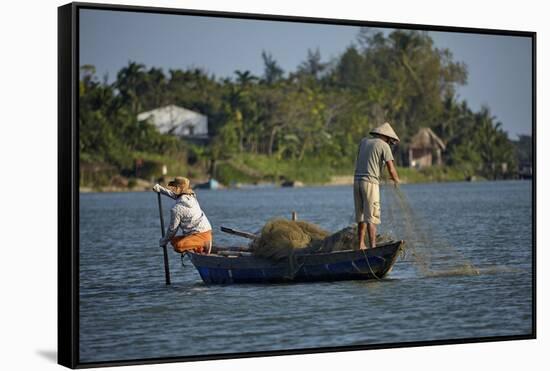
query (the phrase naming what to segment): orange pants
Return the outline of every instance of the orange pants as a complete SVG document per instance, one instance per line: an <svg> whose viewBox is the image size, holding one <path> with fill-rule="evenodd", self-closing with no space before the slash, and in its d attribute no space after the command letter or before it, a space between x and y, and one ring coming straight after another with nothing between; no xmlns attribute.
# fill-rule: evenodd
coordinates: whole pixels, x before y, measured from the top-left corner
<svg viewBox="0 0 550 371"><path fill-rule="evenodd" d="M212 235L211 230L199 233L186 236L176 236L171 239L171 243L175 251L179 253L182 253L189 250L193 250L194 252L202 254L204 253L208 254L211 246L212 239Z"/></svg>

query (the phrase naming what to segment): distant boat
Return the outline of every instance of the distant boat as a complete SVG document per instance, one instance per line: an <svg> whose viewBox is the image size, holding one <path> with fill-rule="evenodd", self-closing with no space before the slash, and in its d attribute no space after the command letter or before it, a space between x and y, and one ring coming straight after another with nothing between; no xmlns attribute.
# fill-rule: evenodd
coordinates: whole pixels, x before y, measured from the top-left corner
<svg viewBox="0 0 550 371"><path fill-rule="evenodd" d="M257 182L255 183L232 183L231 186L232 188L243 189L252 189L269 188L273 188L277 186L279 186L272 182Z"/></svg>
<svg viewBox="0 0 550 371"><path fill-rule="evenodd" d="M193 188L200 189L212 189L210 190L220 189L221 187L220 183L216 180L215 179L211 179L204 183L198 184Z"/></svg>
<svg viewBox="0 0 550 371"><path fill-rule="evenodd" d="M300 181L292 181L288 180L281 183L281 186L284 187L302 187L305 185Z"/></svg>
<svg viewBox="0 0 550 371"><path fill-rule="evenodd" d="M391 270L405 241L390 241L374 248L365 250L350 250L325 253L295 254L293 258L276 261L264 258L257 257L243 249L213 248L214 253L207 255L190 252L186 253L206 284L274 283L356 280L365 280L382 278Z"/></svg>

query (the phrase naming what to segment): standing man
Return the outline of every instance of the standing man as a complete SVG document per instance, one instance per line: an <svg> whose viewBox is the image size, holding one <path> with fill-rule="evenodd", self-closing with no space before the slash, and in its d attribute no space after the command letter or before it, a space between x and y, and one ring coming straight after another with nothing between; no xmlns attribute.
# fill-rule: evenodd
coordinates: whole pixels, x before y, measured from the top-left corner
<svg viewBox="0 0 550 371"><path fill-rule="evenodd" d="M380 223L380 199L379 184L380 176L385 164L396 187L400 181L394 165L394 160L390 146L399 142L399 138L389 123L386 123L374 129L370 133L374 138L364 138L361 140L356 161L356 165L354 179L354 198L356 219L358 226L359 248L366 249L365 240L365 233L368 229L369 245L370 249L376 247L376 225Z"/></svg>

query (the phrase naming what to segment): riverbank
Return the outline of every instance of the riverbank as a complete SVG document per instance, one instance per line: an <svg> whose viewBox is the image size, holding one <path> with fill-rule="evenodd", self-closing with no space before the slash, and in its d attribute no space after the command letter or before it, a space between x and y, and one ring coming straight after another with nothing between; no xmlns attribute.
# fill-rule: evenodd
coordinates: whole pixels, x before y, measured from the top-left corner
<svg viewBox="0 0 550 371"><path fill-rule="evenodd" d="M109 192L149 190L161 173L161 169L168 170L168 175L163 176L165 180L176 175L182 175L188 177L194 185L208 182L210 171L214 174L213 178L226 188L244 188L290 186L326 186L349 185L353 184L354 164L347 160L341 159L306 158L281 160L274 156L255 154L238 154L224 160L218 160L214 165L210 162L200 161L190 164L180 161L174 161L168 164L160 158L141 168L139 178L123 176L124 172L102 166L88 166L88 172L81 172L81 192ZM472 176L471 169L447 166L434 166L421 169L402 167L397 168L402 184L416 183L448 182L485 180L478 175ZM388 172L384 171L386 177Z"/></svg>
<svg viewBox="0 0 550 371"><path fill-rule="evenodd" d="M300 160L291 160L281 161L273 157L258 155L240 155L230 160L222 162L216 167L215 178L222 183L230 186L236 183L249 184L266 183L300 183L306 185L345 185L353 183L354 164L347 161L330 161L318 158L311 158ZM456 181L462 181L472 179L465 170L457 167L443 166L435 166L422 169L403 167L396 168L403 183L422 183ZM478 177L473 180L481 179Z"/></svg>
<svg viewBox="0 0 550 371"><path fill-rule="evenodd" d="M251 189L271 187L275 188L280 187L291 187L314 186L318 187L329 186L344 186L353 184L353 171L351 174L343 175L328 175L326 181L308 182L304 182L300 180L289 180L283 177L277 182L270 180L244 179L240 177L228 184L223 184L221 188L238 189ZM463 173L456 169L445 167L432 168L419 170L407 168L398 168L398 172L400 176L402 184L409 184L447 182L470 181L482 181L486 179L480 177L466 178ZM80 193L99 192L123 192L150 191L155 182L132 178L121 181L119 175L116 184L104 186L80 186ZM206 182L204 177L196 178L190 177L191 184L195 186Z"/></svg>

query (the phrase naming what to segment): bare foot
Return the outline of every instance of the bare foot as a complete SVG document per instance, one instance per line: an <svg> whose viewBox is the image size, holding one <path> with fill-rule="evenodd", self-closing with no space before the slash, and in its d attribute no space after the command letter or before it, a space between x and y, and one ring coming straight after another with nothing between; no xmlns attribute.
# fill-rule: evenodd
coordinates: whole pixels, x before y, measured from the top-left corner
<svg viewBox="0 0 550 371"><path fill-rule="evenodd" d="M359 250L366 250L367 248L367 246L365 245L360 245Z"/></svg>

